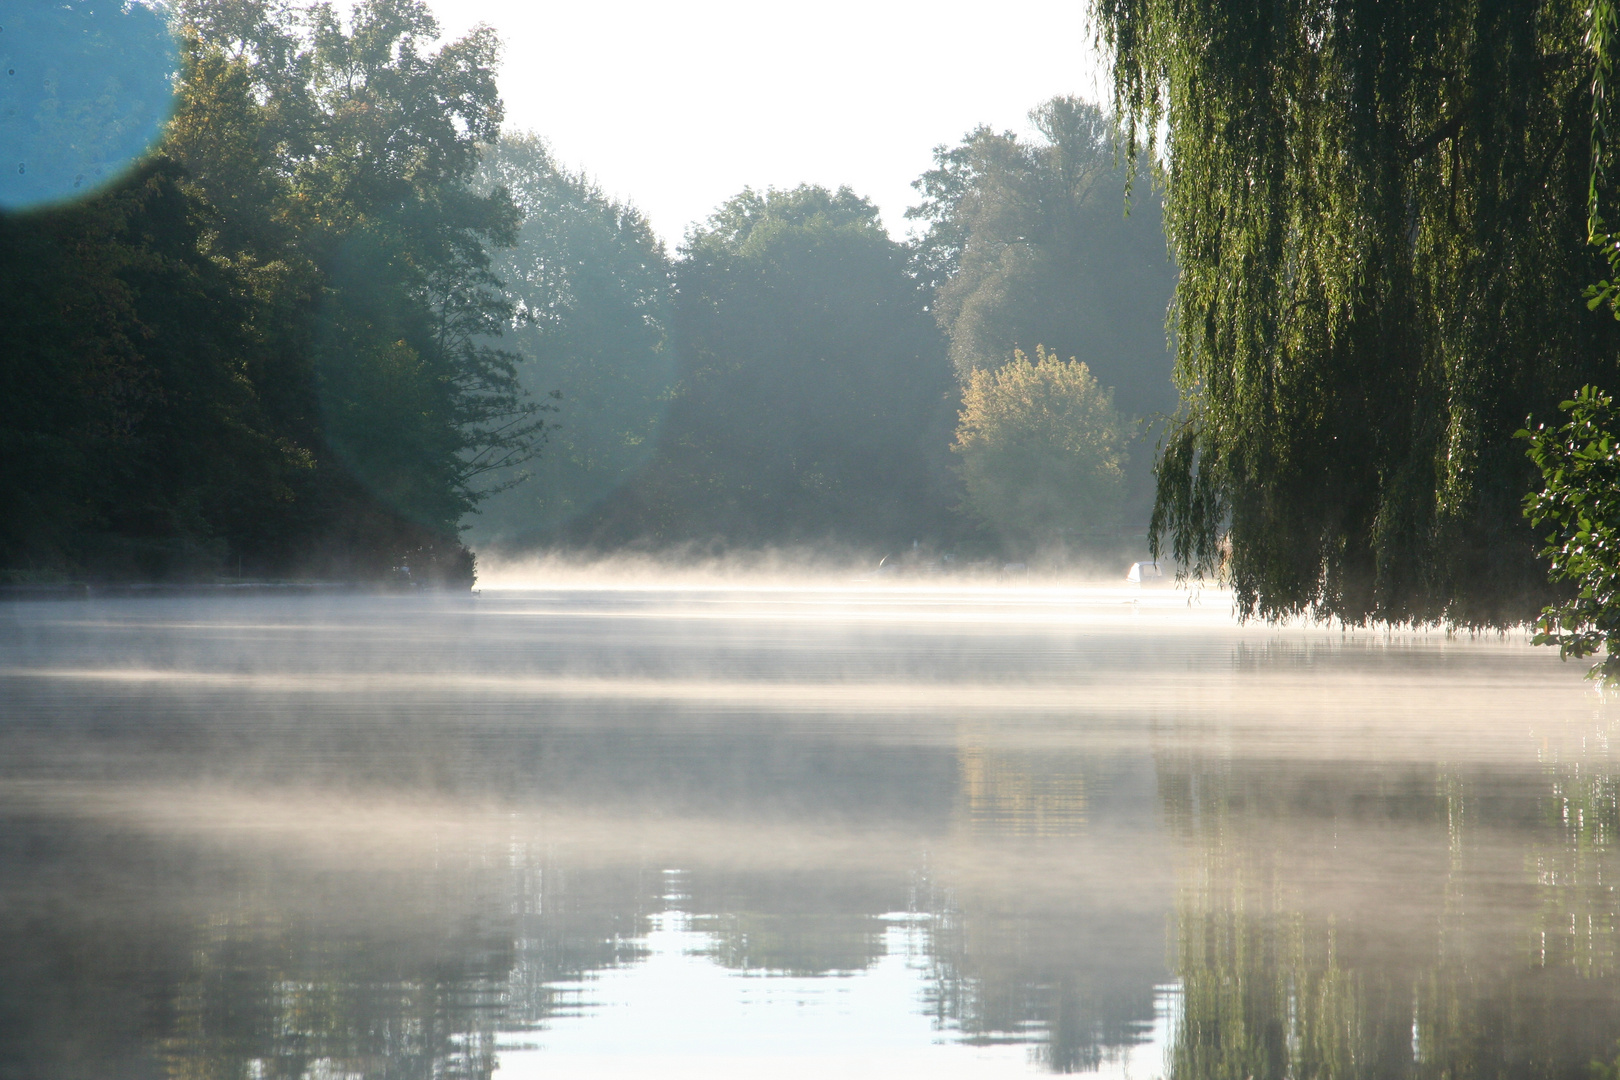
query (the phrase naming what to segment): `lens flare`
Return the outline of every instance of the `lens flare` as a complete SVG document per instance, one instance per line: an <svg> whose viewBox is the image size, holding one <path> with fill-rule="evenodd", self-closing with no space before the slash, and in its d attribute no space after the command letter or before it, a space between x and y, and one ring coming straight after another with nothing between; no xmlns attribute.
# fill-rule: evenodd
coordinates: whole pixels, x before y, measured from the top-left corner
<svg viewBox="0 0 1620 1080"><path fill-rule="evenodd" d="M179 52L160 11L144 4L87 0L73 3L8 5L0 11L0 209L17 212L89 195L121 175L158 140L173 109Z"/></svg>

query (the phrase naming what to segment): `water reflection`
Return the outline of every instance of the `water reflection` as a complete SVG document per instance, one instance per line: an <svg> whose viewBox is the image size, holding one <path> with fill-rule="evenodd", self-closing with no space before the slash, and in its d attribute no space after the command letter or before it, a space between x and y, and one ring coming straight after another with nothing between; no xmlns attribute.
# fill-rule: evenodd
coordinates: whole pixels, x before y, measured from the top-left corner
<svg viewBox="0 0 1620 1080"><path fill-rule="evenodd" d="M806 1075L841 1068L905 1075L1008 1075L1047 1071L1178 1077L1579 1076L1620 1037L1611 861L1618 818L1609 715L1570 669L1515 642L1233 627L1222 612L1124 603L1118 594L803 591L514 594L439 604L409 599L13 604L0 611L0 1077L469 1077L625 1073Z"/></svg>
<svg viewBox="0 0 1620 1080"><path fill-rule="evenodd" d="M1600 712L1597 722L1525 725L1526 761L1519 767L1441 762L1430 768L1320 765L1161 755L1160 778L1167 823L1185 842L1186 861L1175 909L1176 968L1182 987L1182 1012L1168 1067L1175 1077L1589 1076L1593 1059L1612 1057L1620 1026L1620 989L1614 965L1614 765L1607 752L1612 725Z"/></svg>

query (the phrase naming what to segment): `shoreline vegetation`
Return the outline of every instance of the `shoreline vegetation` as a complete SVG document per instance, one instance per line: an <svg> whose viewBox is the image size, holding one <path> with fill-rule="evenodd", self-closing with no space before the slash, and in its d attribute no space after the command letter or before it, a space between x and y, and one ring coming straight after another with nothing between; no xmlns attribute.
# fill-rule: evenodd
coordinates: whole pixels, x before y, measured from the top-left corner
<svg viewBox="0 0 1620 1080"><path fill-rule="evenodd" d="M1603 229L1611 10L1524 6L1476 34L1467 11L1334 0L1273 16L1224 0L1171 9L1146 0L1094 5L1092 15L1116 79L1111 111L1068 96L1036 105L1029 136L979 127L936 149L901 241L859 192L812 185L737 192L668 250L636 207L556 162L542 135L508 130L496 81L502 45L488 26L446 41L423 0L362 0L349 9L285 0L178 0L166 8L177 45L173 111L160 139L132 167L87 196L0 214L0 583L306 581L472 587L478 552L696 553L774 549L883 555L914 550L987 566L1031 565L1059 550L1080 563L1158 556L1194 577L1230 582L1244 618L1512 626L1568 603L1584 584L1548 578L1545 543L1522 511L1539 478L1515 433L1549 422L1578 385L1602 388L1620 371L1620 325L1603 308L1613 239ZM17 85L42 117L115 95L109 85L41 83L25 61ZM157 19L154 8L67 5L7 28L20 57L45 21Z"/></svg>

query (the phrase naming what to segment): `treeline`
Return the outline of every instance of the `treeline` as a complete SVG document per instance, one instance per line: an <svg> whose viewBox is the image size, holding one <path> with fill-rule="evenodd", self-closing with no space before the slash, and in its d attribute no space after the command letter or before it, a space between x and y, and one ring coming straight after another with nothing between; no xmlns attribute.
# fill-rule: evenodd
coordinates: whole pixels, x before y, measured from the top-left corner
<svg viewBox="0 0 1620 1080"><path fill-rule="evenodd" d="M692 230L672 257L639 214L553 162L540 138L502 134L493 32L441 45L428 8L412 0L366 0L349 13L256 0L185 0L172 11L182 47L176 109L162 140L133 170L85 201L0 216L0 564L8 579L324 576L470 581L473 568L462 530L481 544L845 543L872 549L910 542L1016 548L1094 543L1145 515L1151 451L1131 422L1172 406L1162 317L1172 283L1155 201L1139 186L1127 218L1124 175L1097 109L1063 98L1036 111L1040 141L978 129L919 181L918 240L892 240L870 202L847 190L744 191ZM978 376L989 399L1018 349L1043 365L1037 378L1075 424L976 422L977 439L958 436L963 388ZM1054 499L1069 462L1114 480ZM1001 501L974 498L968 475L990 476ZM1030 493L1009 503L1005 483Z"/></svg>
<svg viewBox="0 0 1620 1080"><path fill-rule="evenodd" d="M555 427L541 459L511 471L528 478L487 500L469 523L475 539L507 548L554 544L603 549L626 545L839 543L875 551L908 548L912 541L969 551L1109 550L1139 545L1151 500L1152 437L1141 423L1174 407L1163 314L1174 284L1155 196L1142 184L1127 217L1126 170L1115 154L1106 117L1093 107L1064 97L1035 110L1036 141L981 128L936 153L937 167L917 180L916 239L901 244L887 234L872 203L847 189L744 190L691 230L672 257L638 214L555 164L537 138L508 136L486 158L487 183L507 185L526 215L516 246L494 257L520 314L507 341L529 358L518 373L533 394L561 391ZM1041 361L1039 372L1013 379L1021 353Z"/></svg>

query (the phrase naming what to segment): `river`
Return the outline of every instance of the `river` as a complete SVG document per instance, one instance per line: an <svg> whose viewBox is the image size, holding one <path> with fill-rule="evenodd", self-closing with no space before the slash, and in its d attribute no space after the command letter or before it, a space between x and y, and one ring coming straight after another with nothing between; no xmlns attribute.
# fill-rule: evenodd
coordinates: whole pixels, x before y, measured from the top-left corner
<svg viewBox="0 0 1620 1080"><path fill-rule="evenodd" d="M229 1078L1027 1076L1066 1071L1113 1077L1571 1076L1620 1053L1616 708L1555 653L1507 636L1238 625L1223 593L865 583L490 590L471 596L140 597L0 604L0 1078Z"/></svg>

